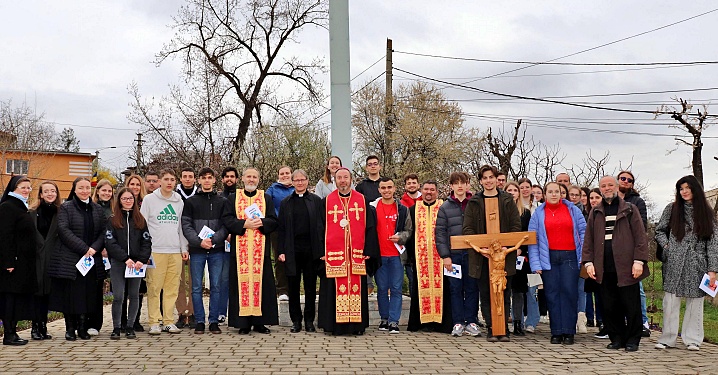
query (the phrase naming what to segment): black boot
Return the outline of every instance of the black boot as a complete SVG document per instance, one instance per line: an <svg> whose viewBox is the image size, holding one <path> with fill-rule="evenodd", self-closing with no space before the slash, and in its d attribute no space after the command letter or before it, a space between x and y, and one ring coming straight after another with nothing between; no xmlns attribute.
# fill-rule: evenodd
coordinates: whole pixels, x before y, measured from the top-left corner
<svg viewBox="0 0 718 375"><path fill-rule="evenodd" d="M87 330L86 319L86 315L82 314L78 316L77 331L77 335L80 339L84 340L88 340L92 337L88 334Z"/></svg>
<svg viewBox="0 0 718 375"><path fill-rule="evenodd" d="M47 333L47 324L46 319L45 321L41 321L39 324L39 330L40 334L44 340L48 340L52 339L52 336Z"/></svg>
<svg viewBox="0 0 718 375"><path fill-rule="evenodd" d="M44 338L43 337L40 332L40 323L33 320L32 325L31 332L31 336L32 340L41 340Z"/></svg>
<svg viewBox="0 0 718 375"><path fill-rule="evenodd" d="M515 321L513 322L514 328L514 334L517 336L525 336L525 333L522 326L521 322L517 321Z"/></svg>
<svg viewBox="0 0 718 375"><path fill-rule="evenodd" d="M17 321L2 321L5 325L5 332L3 338L3 345L7 345L18 346L27 344L28 341L20 338L16 332L16 327Z"/></svg>
<svg viewBox="0 0 718 375"><path fill-rule="evenodd" d="M77 325L76 326L77 316L75 315L65 315L66 334L65 335L66 340L71 341L75 341L77 338L76 333L75 333Z"/></svg>

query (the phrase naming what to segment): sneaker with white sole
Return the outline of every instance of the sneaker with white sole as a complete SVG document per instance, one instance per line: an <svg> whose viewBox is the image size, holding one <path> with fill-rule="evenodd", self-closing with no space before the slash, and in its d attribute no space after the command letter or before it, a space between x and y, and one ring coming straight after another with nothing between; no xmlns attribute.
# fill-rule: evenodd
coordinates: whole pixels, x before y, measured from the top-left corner
<svg viewBox="0 0 718 375"><path fill-rule="evenodd" d="M159 324L156 324L151 326L149 331L148 334L151 335L160 335L162 331L162 329Z"/></svg>
<svg viewBox="0 0 718 375"><path fill-rule="evenodd" d="M525 332L531 333L535 333L535 327L533 326L526 326L524 330L525 330Z"/></svg>
<svg viewBox="0 0 718 375"><path fill-rule="evenodd" d="M165 332L173 334L177 334L182 332L182 330L177 327L177 326L173 324L170 324L163 327L163 332Z"/></svg>
<svg viewBox="0 0 718 375"><path fill-rule="evenodd" d="M288 301L289 299L287 294L281 294L278 299L280 300L278 301Z"/></svg>
<svg viewBox="0 0 718 375"><path fill-rule="evenodd" d="M687 350L694 351L699 351L699 346L695 344L690 344L687 346Z"/></svg>
<svg viewBox="0 0 718 375"><path fill-rule="evenodd" d="M659 342L660 343L657 343L654 347L654 348L659 349L664 349L668 348L668 345L664 344Z"/></svg>
<svg viewBox="0 0 718 375"><path fill-rule="evenodd" d="M87 331L88 335L93 336L97 336L99 335L99 331L93 328L89 328Z"/></svg>
<svg viewBox="0 0 718 375"><path fill-rule="evenodd" d="M469 335L473 337L476 337L481 335L480 330L477 324L475 323L471 323L467 325L466 326L464 330L465 334Z"/></svg>
<svg viewBox="0 0 718 375"><path fill-rule="evenodd" d="M398 334L400 331L398 324L399 323L394 322L390 322L392 323L389 323L389 333L392 334Z"/></svg>
<svg viewBox="0 0 718 375"><path fill-rule="evenodd" d="M452 336L457 337L462 336L464 332L464 326L461 324L456 324L455 326L454 324L451 334Z"/></svg>

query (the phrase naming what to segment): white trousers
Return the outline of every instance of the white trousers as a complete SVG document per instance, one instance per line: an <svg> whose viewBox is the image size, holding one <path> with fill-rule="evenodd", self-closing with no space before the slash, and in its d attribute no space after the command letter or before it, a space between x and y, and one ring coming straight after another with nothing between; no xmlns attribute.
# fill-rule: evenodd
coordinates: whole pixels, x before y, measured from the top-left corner
<svg viewBox="0 0 718 375"><path fill-rule="evenodd" d="M700 346L704 339L703 317L704 298L686 298L686 308L682 326L681 335L683 342L686 346L692 344ZM681 298L671 293L665 292L663 300L663 333L657 341L673 348L676 344L678 334L681 302Z"/></svg>

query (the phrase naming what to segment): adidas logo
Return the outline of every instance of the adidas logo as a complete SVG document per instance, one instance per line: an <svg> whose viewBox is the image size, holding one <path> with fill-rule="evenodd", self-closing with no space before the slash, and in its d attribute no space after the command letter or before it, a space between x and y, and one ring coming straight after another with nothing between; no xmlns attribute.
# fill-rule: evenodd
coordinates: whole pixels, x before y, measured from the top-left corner
<svg viewBox="0 0 718 375"><path fill-rule="evenodd" d="M158 222L159 221L179 221L179 219L174 209L171 204L168 204L159 214L157 217Z"/></svg>

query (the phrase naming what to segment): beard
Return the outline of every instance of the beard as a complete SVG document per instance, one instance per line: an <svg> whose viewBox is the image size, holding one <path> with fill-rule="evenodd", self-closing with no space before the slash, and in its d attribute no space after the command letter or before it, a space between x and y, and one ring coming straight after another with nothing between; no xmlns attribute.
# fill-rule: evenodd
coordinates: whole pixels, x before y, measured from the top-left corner
<svg viewBox="0 0 718 375"><path fill-rule="evenodd" d="M610 195L604 194L603 193L601 194L604 200L610 203L611 201L617 197L617 193L614 192L614 193Z"/></svg>
<svg viewBox="0 0 718 375"><path fill-rule="evenodd" d="M257 185L253 185L245 184L244 189L245 190L248 192L252 192L256 190L257 189Z"/></svg>
<svg viewBox="0 0 718 375"><path fill-rule="evenodd" d="M629 187L619 186L619 191L624 194L628 193L628 192L632 191L632 188Z"/></svg>

